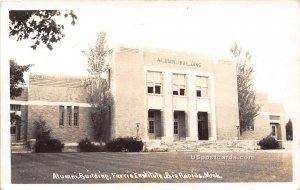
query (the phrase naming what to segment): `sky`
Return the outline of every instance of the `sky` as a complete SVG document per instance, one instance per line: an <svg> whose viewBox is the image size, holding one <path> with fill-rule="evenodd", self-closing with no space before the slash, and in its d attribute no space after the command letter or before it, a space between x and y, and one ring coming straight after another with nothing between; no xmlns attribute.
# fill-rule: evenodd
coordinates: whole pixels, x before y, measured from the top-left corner
<svg viewBox="0 0 300 190"><path fill-rule="evenodd" d="M82 3L76 1L77 3L62 5L58 8L67 9L73 9L78 17L75 26L65 23L65 31L66 37L53 46L52 52L42 45L35 50L31 50L32 41L24 41L18 42L13 38L8 40L7 48L14 51L8 51L8 58L16 59L19 64L34 64L30 72L71 75L86 75L86 60L81 51L88 50L89 44L94 45L99 31L107 32L108 44L120 44L158 48L163 48L211 55L225 58L230 57L229 50L235 40L246 50L249 50L252 55L255 68L254 88L268 93L270 101L284 104L288 117L295 117L298 112L298 108L294 101L299 102L300 48L300 4L295 1L167 1L138 2L134 1L125 2L117 1L109 1ZM32 9L32 4L24 6L16 5L20 9Z"/></svg>

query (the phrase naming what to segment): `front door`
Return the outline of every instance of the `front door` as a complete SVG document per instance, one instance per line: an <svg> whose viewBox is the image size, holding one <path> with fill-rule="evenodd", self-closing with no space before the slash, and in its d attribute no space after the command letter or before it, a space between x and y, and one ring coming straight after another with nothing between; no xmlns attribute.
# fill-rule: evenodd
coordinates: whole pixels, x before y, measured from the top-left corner
<svg viewBox="0 0 300 190"><path fill-rule="evenodd" d="M208 140L208 117L207 112L199 112L198 115L198 139L201 140Z"/></svg>
<svg viewBox="0 0 300 190"><path fill-rule="evenodd" d="M277 124L271 124L271 134L276 140L277 138Z"/></svg>
<svg viewBox="0 0 300 190"><path fill-rule="evenodd" d="M15 142L21 140L21 118L18 114L17 116L13 111L10 116L11 117L10 126L11 142Z"/></svg>

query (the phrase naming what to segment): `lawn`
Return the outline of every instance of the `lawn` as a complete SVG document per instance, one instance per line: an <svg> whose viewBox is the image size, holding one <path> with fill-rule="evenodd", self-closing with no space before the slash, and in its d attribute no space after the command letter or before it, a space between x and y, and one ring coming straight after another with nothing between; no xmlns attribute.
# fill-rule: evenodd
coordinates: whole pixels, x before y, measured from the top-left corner
<svg viewBox="0 0 300 190"><path fill-rule="evenodd" d="M253 152L233 152L211 153L188 152L142 153L98 153L43 153L21 154L12 154L12 183L20 184L67 183L129 183L162 182L166 183L173 182L183 183L195 182L199 183L210 182L292 182L292 157L291 153ZM204 155L214 157L215 155L222 159L231 156L254 156L255 160L208 160L194 159Z"/></svg>

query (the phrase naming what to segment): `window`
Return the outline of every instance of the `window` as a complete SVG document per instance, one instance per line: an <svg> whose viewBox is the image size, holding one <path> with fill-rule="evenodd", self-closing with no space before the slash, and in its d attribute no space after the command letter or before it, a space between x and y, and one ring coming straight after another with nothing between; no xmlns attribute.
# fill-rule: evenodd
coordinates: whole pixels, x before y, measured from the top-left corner
<svg viewBox="0 0 300 190"><path fill-rule="evenodd" d="M154 133L155 128L155 124L154 120L155 122L154 116L154 112L150 111L148 111L148 117L149 127L148 125L149 129L148 127L148 133Z"/></svg>
<svg viewBox="0 0 300 190"><path fill-rule="evenodd" d="M154 133L154 122L151 118L151 120L149 120L149 131L147 132L151 133Z"/></svg>
<svg viewBox="0 0 300 190"><path fill-rule="evenodd" d="M148 86L148 93L154 93L154 89L153 86Z"/></svg>
<svg viewBox="0 0 300 190"><path fill-rule="evenodd" d="M173 95L178 95L178 86L177 85L173 85Z"/></svg>
<svg viewBox="0 0 300 190"><path fill-rule="evenodd" d="M276 126L274 125L272 125L272 136L275 136L276 134Z"/></svg>
<svg viewBox="0 0 300 190"><path fill-rule="evenodd" d="M20 111L20 107L22 107L20 105L12 104L10 106L10 110L13 111Z"/></svg>
<svg viewBox="0 0 300 190"><path fill-rule="evenodd" d="M74 126L79 126L79 107L78 106L74 106Z"/></svg>
<svg viewBox="0 0 300 190"><path fill-rule="evenodd" d="M185 89L182 89L181 87L180 91L180 95L184 96L185 92Z"/></svg>
<svg viewBox="0 0 300 190"><path fill-rule="evenodd" d="M174 123L174 134L178 134L178 120L175 120Z"/></svg>
<svg viewBox="0 0 300 190"><path fill-rule="evenodd" d="M147 92L151 94L161 94L161 73L159 72L149 72L151 71L147 72Z"/></svg>
<svg viewBox="0 0 300 190"><path fill-rule="evenodd" d="M174 134L178 134L178 122L179 124L178 117L178 113L174 112Z"/></svg>
<svg viewBox="0 0 300 190"><path fill-rule="evenodd" d="M199 97L208 97L208 77L198 76L196 78L196 96Z"/></svg>
<svg viewBox="0 0 300 190"><path fill-rule="evenodd" d="M67 106L67 118L68 116L67 121L68 125L71 126L72 124L72 107L71 106Z"/></svg>
<svg viewBox="0 0 300 190"><path fill-rule="evenodd" d="M64 106L59 106L59 124L60 126L64 126Z"/></svg>
<svg viewBox="0 0 300 190"><path fill-rule="evenodd" d="M160 93L161 87L160 85L155 85L155 92L156 94L160 94L161 92Z"/></svg>
<svg viewBox="0 0 300 190"><path fill-rule="evenodd" d="M185 96L185 75L179 74L173 74L172 78L173 84L172 88L173 92L173 95L176 95Z"/></svg>

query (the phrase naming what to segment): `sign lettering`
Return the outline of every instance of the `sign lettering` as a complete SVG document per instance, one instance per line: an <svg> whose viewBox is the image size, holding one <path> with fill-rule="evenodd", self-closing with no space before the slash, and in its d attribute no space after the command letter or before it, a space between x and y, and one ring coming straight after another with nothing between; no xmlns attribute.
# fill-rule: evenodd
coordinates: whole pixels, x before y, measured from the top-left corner
<svg viewBox="0 0 300 190"><path fill-rule="evenodd" d="M168 64L177 65L186 66L197 67L201 67L201 62L192 61L182 60L171 59L165 58L157 58L157 62L160 63Z"/></svg>

